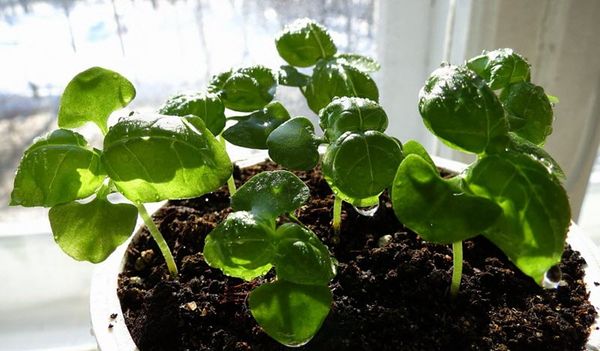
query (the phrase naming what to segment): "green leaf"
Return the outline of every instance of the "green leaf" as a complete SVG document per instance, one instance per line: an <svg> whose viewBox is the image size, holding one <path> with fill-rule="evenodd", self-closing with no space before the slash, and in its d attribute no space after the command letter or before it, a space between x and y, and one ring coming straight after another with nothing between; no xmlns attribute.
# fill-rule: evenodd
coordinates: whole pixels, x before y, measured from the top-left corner
<svg viewBox="0 0 600 351"><path fill-rule="evenodd" d="M270 158L276 162L287 168L297 170L306 170L314 168L318 163L320 156L318 150L320 142L319 138L314 134L314 127L311 121L304 117L296 117L284 123L271 132L267 140L267 144Z"/></svg>
<svg viewBox="0 0 600 351"><path fill-rule="evenodd" d="M501 103L493 92L482 79L466 68L454 66L443 66L433 72L419 94L419 110L427 128L449 146L468 152L482 154L497 138L505 136L507 132L507 123Z"/></svg>
<svg viewBox="0 0 600 351"><path fill-rule="evenodd" d="M303 87L307 85L310 80L310 76L304 74L298 71L294 66L284 65L280 67L278 75L278 83L282 85L296 87Z"/></svg>
<svg viewBox="0 0 600 351"><path fill-rule="evenodd" d="M306 202L310 196L310 190L297 176L288 171L279 171L261 172L253 177L240 187L231 198L231 206L234 211L251 211L266 218L274 218L282 214L292 212Z"/></svg>
<svg viewBox="0 0 600 351"><path fill-rule="evenodd" d="M312 111L316 113L321 109L329 104L334 98L346 96L363 97L377 102L379 98L378 88L372 78L366 73L354 67L334 59L328 60L320 60L314 69L312 77L304 92L308 104Z"/></svg>
<svg viewBox="0 0 600 351"><path fill-rule="evenodd" d="M418 156L424 160L435 169L437 169L437 167L424 147L418 142L414 140L409 140L402 145L402 151L405 158L409 155L413 154Z"/></svg>
<svg viewBox="0 0 600 351"><path fill-rule="evenodd" d="M397 169L402 159L402 153L401 146L392 138L378 131L369 131L362 133L347 132L328 147L323 159L323 175L336 195L344 195L343 200L355 204L354 200L372 198L379 194L392 183Z"/></svg>
<svg viewBox="0 0 600 351"><path fill-rule="evenodd" d="M285 27L282 32L278 34L275 40L277 50L280 56L292 66L303 67L313 66L320 59L332 57L337 51L336 47L326 28L315 22L307 18L303 18L295 21Z"/></svg>
<svg viewBox="0 0 600 351"><path fill-rule="evenodd" d="M111 128L104 140L104 150L102 161L109 175L120 192L133 202L154 202L164 200L196 197L216 189L225 183L232 173L232 165L224 148L206 128L201 118L195 116L181 117L152 114L134 115L121 120Z"/></svg>
<svg viewBox="0 0 600 351"><path fill-rule="evenodd" d="M504 88L510 84L521 82L528 82L530 79L530 65L522 56L516 53L511 49L498 49L473 58L467 62L467 67L474 71L488 83L491 89L495 90Z"/></svg>
<svg viewBox="0 0 600 351"><path fill-rule="evenodd" d="M501 92L500 99L507 113L510 130L537 145L543 145L548 135L552 134L553 112L551 104L542 87L526 82L522 82L509 85Z"/></svg>
<svg viewBox="0 0 600 351"><path fill-rule="evenodd" d="M206 238L203 253L206 262L212 267L220 269L227 275L247 280L251 280L268 272L272 267L271 263L275 252L275 224L273 220L267 220L245 211L239 211L230 214L226 219L210 232Z"/></svg>
<svg viewBox="0 0 600 351"><path fill-rule="evenodd" d="M566 175L557 161L553 159L551 155L542 148L535 144L511 132L510 134L509 132L510 142L508 146L511 150L527 155L536 161L539 162L547 168L549 172L556 176L559 180L564 181L566 180Z"/></svg>
<svg viewBox="0 0 600 351"><path fill-rule="evenodd" d="M327 248L313 232L294 223L285 223L277 229L277 234L280 240L275 253L274 262L276 269L278 279L300 284L313 285L322 285L326 286L336 273L334 265Z"/></svg>
<svg viewBox="0 0 600 351"><path fill-rule="evenodd" d="M107 123L108 118L112 112L128 105L136 97L136 92L134 87L131 82L116 72L99 67L93 67L78 74L69 82L61 98L58 114L58 125L62 128L76 128L88 122L92 122L98 125L98 126L105 134L108 130Z"/></svg>
<svg viewBox="0 0 600 351"><path fill-rule="evenodd" d="M392 202L394 211L399 220L406 226L417 233L425 240L437 243L446 244L464 240L475 236L492 225L501 213L501 208L493 202L485 198L469 194L461 186L461 178L446 180L441 178L437 169L419 155L415 154L405 155L405 159L401 163L393 183L392 194Z"/></svg>
<svg viewBox="0 0 600 351"><path fill-rule="evenodd" d="M476 194L491 199L502 207L503 214L492 228L486 230L484 235L503 251L523 272L533 278L538 284L542 282L545 272L560 261L571 217L567 194L557 178L552 175L544 165L528 156L511 151L484 157L469 168L466 179L469 188Z"/></svg>
<svg viewBox="0 0 600 351"><path fill-rule="evenodd" d="M248 148L259 149L267 149L267 139L270 133L280 125L291 118L289 113L281 103L275 101L270 103L263 109L246 116L231 118L239 121L236 124L230 127L223 132L223 137L232 144Z"/></svg>
<svg viewBox="0 0 600 351"><path fill-rule="evenodd" d="M327 286L301 285L283 281L277 281L272 283L264 284L252 291L249 296L249 304L252 315L267 334L279 342L287 346L300 346L308 343L320 328L329 312L332 301L332 294Z"/></svg>
<svg viewBox="0 0 600 351"><path fill-rule="evenodd" d="M106 176L101 164L99 152L90 147L82 135L66 129L58 129L36 140L25 152L16 173L10 205L19 205L28 207L35 206L49 207L87 197L93 194L101 185Z"/></svg>
<svg viewBox="0 0 600 351"><path fill-rule="evenodd" d="M212 79L208 88L210 92L217 93L227 108L237 111L246 112L254 111L265 107L274 97L277 84L275 77L271 70L263 66L257 65L232 71L225 72L217 76Z"/></svg>
<svg viewBox="0 0 600 351"><path fill-rule="evenodd" d="M115 249L129 238L135 228L137 216L137 208L130 204L114 204L105 199L96 198L90 202L84 204L76 202L72 202L55 206L50 209L49 216L51 226L55 241L63 251L76 260L97 263L104 261Z"/></svg>
<svg viewBox="0 0 600 351"><path fill-rule="evenodd" d="M384 132L388 125L388 119L385 112L378 103L367 99L354 97L342 97L335 99L323 109L319 112L320 118L320 125L326 136L329 141L334 141L347 131L354 132L362 132L371 130Z"/></svg>
<svg viewBox="0 0 600 351"><path fill-rule="evenodd" d="M548 95L547 93L547 97L550 103L554 105L554 104L558 104L560 101L558 97L552 95Z"/></svg>
<svg viewBox="0 0 600 351"><path fill-rule="evenodd" d="M357 54L351 54L345 53L347 54L340 54L336 55L337 60L364 72L367 73L375 72L380 70L380 66L378 62L374 59L370 57Z"/></svg>
<svg viewBox="0 0 600 351"><path fill-rule="evenodd" d="M179 116L182 117L189 115L194 115L200 117L211 132L215 136L219 135L225 126L226 120L223 103L216 94L210 93L191 92L179 94L171 97L159 108L158 113L165 115Z"/></svg>

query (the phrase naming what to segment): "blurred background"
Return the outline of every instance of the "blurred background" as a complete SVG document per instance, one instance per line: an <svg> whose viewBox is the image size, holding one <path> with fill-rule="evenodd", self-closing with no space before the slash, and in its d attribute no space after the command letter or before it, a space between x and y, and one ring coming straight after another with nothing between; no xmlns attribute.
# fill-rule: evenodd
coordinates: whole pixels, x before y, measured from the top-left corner
<svg viewBox="0 0 600 351"><path fill-rule="evenodd" d="M354 52L375 57L383 67L375 76L381 92L381 102L390 117L389 133L403 140L417 139L432 151L436 150L433 137L424 128L417 110L417 94L427 76L446 56L451 63L459 64L486 49L511 47L526 57L533 66L532 81L561 99L555 110L554 132L546 146L567 172L567 185L573 208L573 218L596 243L600 243L600 159L598 152L600 127L600 1L504 0L386 0L72 0L0 0L0 200L0 350L94 350L95 346L90 330L87 302L93 265L72 261L54 244L44 208L7 208L13 175L24 150L35 137L56 128L56 113L61 91L75 74L92 66L101 66L118 71L133 82L138 96L129 107L139 111L153 111L169 96L179 91L203 89L210 77L231 67L259 63L275 68L282 64L274 45L274 37L285 24L299 17L311 17L329 28L340 52ZM305 115L316 121L297 89L279 87L278 97L294 116ZM80 131L97 146L101 137L94 126L86 126ZM469 159L442 146L437 154L459 160ZM235 158L245 158L251 151L234 149Z"/></svg>

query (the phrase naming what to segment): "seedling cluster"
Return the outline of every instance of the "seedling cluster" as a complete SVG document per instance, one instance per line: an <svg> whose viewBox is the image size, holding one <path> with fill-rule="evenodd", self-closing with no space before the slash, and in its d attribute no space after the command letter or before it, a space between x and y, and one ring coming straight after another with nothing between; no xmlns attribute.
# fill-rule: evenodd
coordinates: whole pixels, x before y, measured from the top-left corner
<svg viewBox="0 0 600 351"><path fill-rule="evenodd" d="M49 217L56 242L68 254L78 260L101 262L132 234L138 213L159 246L173 279L177 277L177 265L165 241L143 205L148 202L196 197L228 184L233 212L207 236L203 253L207 263L230 276L252 280L274 269L275 278L252 291L248 300L251 313L267 334L286 346L304 345L316 334L328 314L333 297L328 285L335 275L335 261L317 235L297 220L293 213L310 197L309 188L289 171L262 172L236 190L224 141L248 148L267 149L272 159L288 169L307 170L320 164L325 178L335 196L332 225L334 232L340 234L342 201L361 207L377 205L384 190L389 189L395 214L404 224L430 243L453 244L454 260L451 294L458 294L462 268L462 241L482 234L501 249L520 269L541 285L546 272L560 261L570 217L568 198L560 181L565 177L556 162L540 147L552 130L552 101L542 88L530 82L530 65L509 48L485 53L457 66L445 64L431 74L419 95L419 109L426 127L449 146L478 156L465 172L443 179L424 147L414 140L402 144L385 133L389 119L378 102L378 88L369 74L380 67L373 59L355 54L340 54L325 27L304 18L287 26L274 40L279 54L288 64L275 71L259 65L235 69L216 75L204 91L179 94L169 98L156 114L131 113L108 127L109 114L128 105L136 97L133 85L118 73L96 67L80 73L69 83L61 99L57 130L35 141L26 151L16 174L11 205L50 207ZM311 110L318 114L323 136L318 136L308 117L292 117L281 103L274 100L277 84L299 88ZM74 129L88 122L94 122L104 135L103 150L94 149ZM109 195L120 192L131 203L114 203ZM227 117L226 109L248 114Z"/></svg>

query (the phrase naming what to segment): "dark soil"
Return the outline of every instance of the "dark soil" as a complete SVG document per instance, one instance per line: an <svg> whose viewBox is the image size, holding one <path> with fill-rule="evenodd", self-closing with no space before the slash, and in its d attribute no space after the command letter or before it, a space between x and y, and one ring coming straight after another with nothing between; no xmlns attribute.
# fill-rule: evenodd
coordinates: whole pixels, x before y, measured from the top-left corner
<svg viewBox="0 0 600 351"><path fill-rule="evenodd" d="M556 290L544 290L517 270L502 253L481 236L464 243L464 274L459 296L452 302L448 292L452 268L451 248L427 243L397 222L385 193L379 211L371 218L360 216L350 207L344 207L341 241L334 239L330 226L333 197L319 170L297 173L311 189L312 199L296 213L300 220L321 236L339 262L338 273L331 285L334 301L331 311L319 333L302 350L544 350L582 350L596 314L594 307L587 300L588 294L582 279L585 262L578 253L566 247L561 265L563 284ZM178 280L169 279L165 263L156 245L145 230L130 244L125 271L120 275L118 291L127 325L140 350L280 350L284 349L263 332L250 315L246 301L247 294L264 280L249 282L227 277L206 265L202 255L204 237L230 212L227 189L221 190L196 199L170 202L154 216L176 257L180 273ZM236 172L239 184L261 170L258 166ZM390 234L391 240L381 247L379 238ZM272 163L262 168L273 169Z"/></svg>

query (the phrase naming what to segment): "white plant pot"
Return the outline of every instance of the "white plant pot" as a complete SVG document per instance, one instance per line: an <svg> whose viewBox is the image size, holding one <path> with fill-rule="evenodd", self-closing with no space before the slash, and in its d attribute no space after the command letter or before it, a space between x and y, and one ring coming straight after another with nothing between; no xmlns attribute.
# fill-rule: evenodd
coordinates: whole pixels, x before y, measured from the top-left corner
<svg viewBox="0 0 600 351"><path fill-rule="evenodd" d="M92 280L90 296L90 307L92 330L97 342L99 351L133 351L138 350L126 326L117 292L117 282L118 274L122 271L125 261L124 255L131 240L129 240L112 253L109 258L96 267ZM579 251L587 263L584 280L590 295L589 300L597 310L600 306L600 287L594 283L600 283L600 251L596 246L576 224L572 223L568 234L567 241L575 251ZM594 325L586 346L587 351L600 351L600 330L596 330L596 325L600 325L600 316ZM460 173L465 167L463 163L439 158L433 158L438 166L449 171ZM252 165L264 160L260 158L238 163L242 167ZM116 315L115 319L110 317Z"/></svg>

